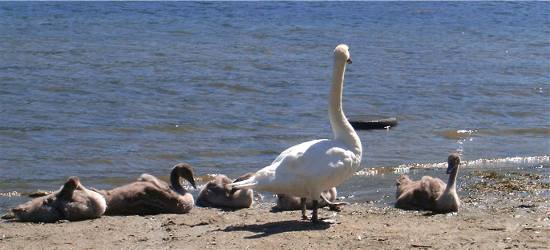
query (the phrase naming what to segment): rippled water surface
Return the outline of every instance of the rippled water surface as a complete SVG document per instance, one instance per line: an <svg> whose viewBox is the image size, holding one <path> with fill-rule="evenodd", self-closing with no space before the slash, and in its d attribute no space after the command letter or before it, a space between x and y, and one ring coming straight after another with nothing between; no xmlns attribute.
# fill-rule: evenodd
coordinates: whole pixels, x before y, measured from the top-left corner
<svg viewBox="0 0 550 250"><path fill-rule="evenodd" d="M198 174L223 173L233 177L269 164L282 150L301 141L331 136L327 107L333 48L340 43L349 43L353 60L347 71L344 98L345 112L349 115L375 115L399 118L399 125L388 131L359 131L364 149L362 167L370 169L416 165L439 168L449 152L460 151L471 168L502 167L532 169L548 177L550 146L550 3L540 3L220 3L23 3L1 2L0 10L0 192L55 189L70 175L79 175L85 185L106 188L129 181L144 172L164 176L175 163L186 161L194 165ZM379 192L392 193L394 174L390 172L371 175L357 175L341 186L341 195L364 200L379 197ZM0 207L6 207L19 200L0 196Z"/></svg>

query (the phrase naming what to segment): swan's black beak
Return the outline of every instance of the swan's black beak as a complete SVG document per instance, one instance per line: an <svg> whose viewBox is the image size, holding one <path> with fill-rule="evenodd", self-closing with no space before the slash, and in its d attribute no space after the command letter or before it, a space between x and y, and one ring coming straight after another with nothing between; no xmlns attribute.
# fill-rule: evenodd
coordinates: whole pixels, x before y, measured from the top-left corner
<svg viewBox="0 0 550 250"><path fill-rule="evenodd" d="M350 64L352 64L352 61L350 57L348 60L347 58L347 63Z"/></svg>

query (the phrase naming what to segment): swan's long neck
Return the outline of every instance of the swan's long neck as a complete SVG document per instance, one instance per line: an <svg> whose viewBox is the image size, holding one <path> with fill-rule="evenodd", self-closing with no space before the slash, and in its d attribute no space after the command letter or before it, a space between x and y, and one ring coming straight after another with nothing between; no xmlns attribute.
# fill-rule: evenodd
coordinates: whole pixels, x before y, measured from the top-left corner
<svg viewBox="0 0 550 250"><path fill-rule="evenodd" d="M334 137L335 140L339 140L349 145L356 154L356 155L361 156L362 152L362 146L359 138L355 131L347 119L342 108L342 99L344 76L347 61L336 57L334 63L333 75L329 105L329 117Z"/></svg>
<svg viewBox="0 0 550 250"><path fill-rule="evenodd" d="M175 191L181 195L185 194L187 192L183 187L180 182L180 177L179 173L176 172L178 171L172 171L170 176L170 180L172 187L174 190Z"/></svg>
<svg viewBox="0 0 550 250"><path fill-rule="evenodd" d="M456 182L458 170L458 167L455 167L455 168L451 173L449 176L448 182L445 190L443 194L447 194L451 192L455 192L456 194Z"/></svg>

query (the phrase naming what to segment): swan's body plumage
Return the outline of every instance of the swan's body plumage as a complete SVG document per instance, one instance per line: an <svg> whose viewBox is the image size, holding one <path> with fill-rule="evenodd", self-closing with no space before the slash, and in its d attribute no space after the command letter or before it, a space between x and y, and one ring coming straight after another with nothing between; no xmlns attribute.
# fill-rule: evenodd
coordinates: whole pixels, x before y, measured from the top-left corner
<svg viewBox="0 0 550 250"><path fill-rule="evenodd" d="M247 185L255 189L276 193L287 194L294 196L307 198L313 200L318 199L321 192L335 186L340 184L353 174L360 162L360 158L350 150L345 149L345 145L337 140L322 139L305 142L294 146L284 151L268 166L256 172L254 176L247 181L243 182L243 186Z"/></svg>
<svg viewBox="0 0 550 250"><path fill-rule="evenodd" d="M395 204L397 208L416 210L428 210L442 213L458 211L461 203L456 191L456 179L460 161L458 154L451 154L448 159L448 163L449 165L447 171L449 178L448 184L445 184L441 179L428 176L423 176L419 181L413 181L406 175L402 175L398 178L396 183L397 189L396 194L397 200Z"/></svg>
<svg viewBox="0 0 550 250"><path fill-rule="evenodd" d="M441 196L447 185L440 179L429 176L423 176L420 180L416 181L411 180L408 175L401 175L398 179L396 184L397 186L397 190L396 194L397 200L395 205L399 208L407 209L434 210L436 199Z"/></svg>
<svg viewBox="0 0 550 250"><path fill-rule="evenodd" d="M105 198L107 202L107 208L104 215L144 215L168 213L180 214L187 213L194 207L194 200L192 194L188 192L181 185L180 178L183 178L190 182L193 187L195 187L192 168L189 164L181 163L174 166L171 172L170 178L171 186L167 183L149 174L142 174L137 181L109 190L98 190Z"/></svg>
<svg viewBox="0 0 550 250"><path fill-rule="evenodd" d="M60 220L65 220L74 221L98 218L105 213L107 207L105 198L98 193L84 187L80 182L79 177L70 177L61 189L51 194L42 197L36 198L11 210L15 218L21 221L38 222L54 222Z"/></svg>
<svg viewBox="0 0 550 250"><path fill-rule="evenodd" d="M362 146L359 138L345 116L342 107L342 94L345 68L347 63L351 63L348 45L341 44L334 49L334 63L333 76L329 101L329 118L333 132L333 139L321 139L304 142L291 147L285 150L269 165L259 170L249 179L231 184L232 188L252 188L258 190L310 199L316 204L320 198L322 191L338 186L351 176L360 166L362 154ZM316 206L314 206L312 220L317 220Z"/></svg>

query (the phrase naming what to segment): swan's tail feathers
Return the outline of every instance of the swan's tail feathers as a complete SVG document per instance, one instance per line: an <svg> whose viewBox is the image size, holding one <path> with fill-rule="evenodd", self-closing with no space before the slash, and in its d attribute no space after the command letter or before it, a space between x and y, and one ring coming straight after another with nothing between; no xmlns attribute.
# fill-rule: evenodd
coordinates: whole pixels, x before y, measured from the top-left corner
<svg viewBox="0 0 550 250"><path fill-rule="evenodd" d="M255 173L251 172L247 173L239 177L232 182L238 182L249 179L250 178L253 176L254 176Z"/></svg>
<svg viewBox="0 0 550 250"><path fill-rule="evenodd" d="M244 175L240 177L234 182L230 184L226 185L226 187L232 189L232 193L239 189L249 189L264 188L266 181L269 182L274 176L275 172L268 166L254 173L249 173Z"/></svg>
<svg viewBox="0 0 550 250"><path fill-rule="evenodd" d="M256 180L255 176L251 176L250 178L243 180L231 183L232 184L227 184L227 187L233 189L233 190L244 189L251 189L255 187L258 183Z"/></svg>

